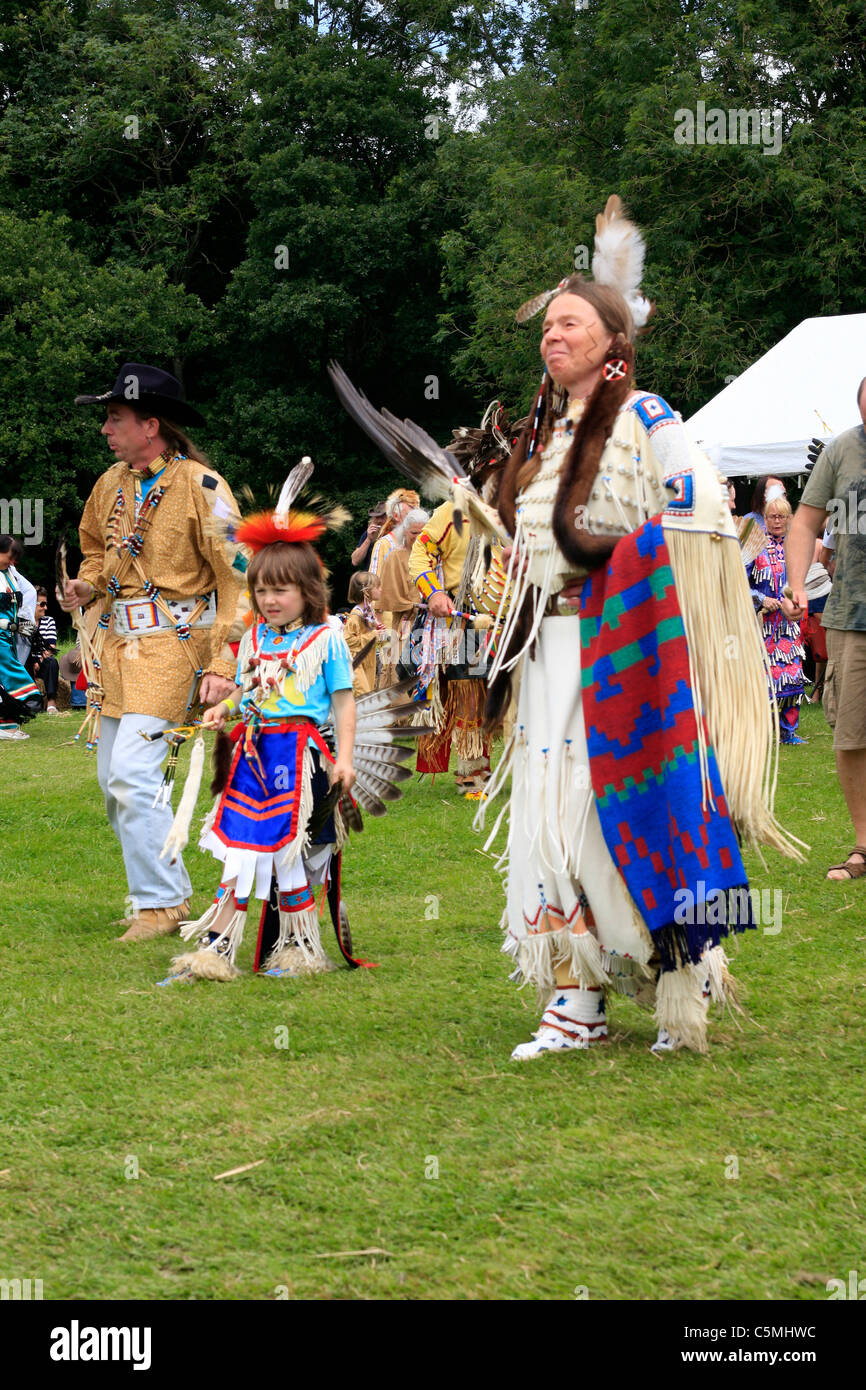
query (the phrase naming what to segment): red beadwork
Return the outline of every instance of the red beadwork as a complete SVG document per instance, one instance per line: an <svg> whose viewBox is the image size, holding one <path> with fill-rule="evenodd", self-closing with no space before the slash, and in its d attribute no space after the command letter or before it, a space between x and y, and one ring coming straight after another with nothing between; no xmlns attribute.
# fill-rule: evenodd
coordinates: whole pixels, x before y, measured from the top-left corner
<svg viewBox="0 0 866 1390"><path fill-rule="evenodd" d="M602 373L603 377L606 381L613 381L622 379L626 377L628 370L628 364L621 358L608 360L604 365Z"/></svg>

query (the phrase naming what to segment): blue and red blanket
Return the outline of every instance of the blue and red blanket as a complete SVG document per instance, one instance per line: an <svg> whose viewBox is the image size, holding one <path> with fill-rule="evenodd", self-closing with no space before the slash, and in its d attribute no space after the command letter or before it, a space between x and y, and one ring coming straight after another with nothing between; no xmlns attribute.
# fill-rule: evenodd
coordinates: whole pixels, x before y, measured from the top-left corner
<svg viewBox="0 0 866 1390"><path fill-rule="evenodd" d="M697 718L692 697L686 636L661 522L652 519L619 542L607 565L590 576L581 594L582 697L592 783L606 845L654 939L664 970L674 969L687 960L697 963L704 949L732 931L753 925L746 876L712 748L708 746L709 777L716 809L703 805Z"/></svg>

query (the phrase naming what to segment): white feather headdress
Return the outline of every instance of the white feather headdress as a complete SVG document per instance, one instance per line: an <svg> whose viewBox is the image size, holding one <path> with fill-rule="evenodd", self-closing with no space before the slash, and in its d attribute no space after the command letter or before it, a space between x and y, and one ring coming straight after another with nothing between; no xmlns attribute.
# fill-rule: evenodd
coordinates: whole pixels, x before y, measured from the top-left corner
<svg viewBox="0 0 866 1390"><path fill-rule="evenodd" d="M644 239L637 226L625 216L620 198L616 195L610 195L603 213L598 214L596 221L595 248L592 263L592 271L595 282L617 289L628 305L636 328L644 327L652 310L652 304L640 294L646 248Z"/></svg>
<svg viewBox="0 0 866 1390"><path fill-rule="evenodd" d="M637 226L625 215L619 195L610 195L603 213L598 214L596 221L595 248L592 263L593 280L597 283L609 286L619 291L628 305L636 329L642 328L648 320L653 306L640 292L646 248L644 239ZM518 310L516 316L518 323L524 323L544 309L551 298L568 283L566 278L553 288L530 298Z"/></svg>

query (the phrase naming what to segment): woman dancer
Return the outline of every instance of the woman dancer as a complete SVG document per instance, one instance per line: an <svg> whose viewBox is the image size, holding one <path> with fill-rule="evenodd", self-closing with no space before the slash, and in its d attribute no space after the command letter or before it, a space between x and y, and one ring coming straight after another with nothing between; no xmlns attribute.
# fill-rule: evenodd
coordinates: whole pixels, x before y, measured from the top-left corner
<svg viewBox="0 0 866 1390"><path fill-rule="evenodd" d="M764 515L767 542L762 552L746 569L755 609L761 618L763 637L769 660L772 679L772 694L778 705L781 743L801 746L805 742L798 734L799 708L804 692L803 666L804 652L799 622L785 619L782 610L783 591L787 583L785 556L785 538L791 521L792 509L786 498L778 496L766 504Z"/></svg>
<svg viewBox="0 0 866 1390"><path fill-rule="evenodd" d="M42 710L42 698L37 686L18 659L18 637L20 621L21 595L9 573L13 558L15 541L11 535L0 535L0 739L23 741L30 737L20 727L21 723Z"/></svg>
<svg viewBox="0 0 866 1390"><path fill-rule="evenodd" d="M734 994L720 938L752 924L745 875L731 818L745 835L792 853L763 798L762 776L771 729L762 657L734 530L720 478L687 439L679 419L661 397L634 390L632 375L634 326L645 323L651 307L638 293L644 256L641 236L612 198L598 224L592 283L574 275L522 307L519 321L546 307L540 346L545 370L535 409L504 470L497 507L515 541L508 565L514 591L507 614L499 613L488 717L500 716L508 701L511 675L519 682L515 731L488 792L491 800L511 774L503 948L516 964L515 978L533 982L545 1009L535 1038L514 1048L516 1060L596 1044L607 1036L605 994L615 990L655 1008L659 1031L654 1050L706 1049L706 1012L710 997L723 1003ZM726 633L738 643L737 686L722 659Z"/></svg>

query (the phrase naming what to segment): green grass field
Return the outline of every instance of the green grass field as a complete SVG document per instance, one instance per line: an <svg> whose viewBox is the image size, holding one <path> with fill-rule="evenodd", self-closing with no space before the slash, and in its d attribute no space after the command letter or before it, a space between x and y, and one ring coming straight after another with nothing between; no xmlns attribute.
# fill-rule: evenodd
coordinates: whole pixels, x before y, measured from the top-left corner
<svg viewBox="0 0 866 1390"><path fill-rule="evenodd" d="M132 946L115 943L126 890L119 850L104 818L93 762L71 739L79 716L34 722L29 743L0 745L4 785L0 936L3 1084L0 1184L3 1278L42 1278L45 1298L235 1299L344 1298L595 1299L827 1299L826 1281L864 1266L863 1110L866 884L830 885L823 872L851 846L851 831L833 770L830 734L819 710L805 709L801 725L809 746L782 750L778 810L784 823L814 847L806 867L770 856L766 870L750 856L753 887L782 891L782 930L749 932L733 949L748 1014L710 1023L711 1055L652 1056L653 1019L618 997L610 1004L610 1045L517 1065L508 1054L537 1024L534 997L509 983L498 930L502 888L471 827L474 805L457 798L451 778L415 786L383 821L371 820L346 853L344 882L358 952L380 967L289 982L251 976L252 924L240 955L245 977L234 984L157 987L177 938ZM214 862L194 849L186 855L201 910L216 887ZM215 1182L216 1175L252 1163L245 1172Z"/></svg>

